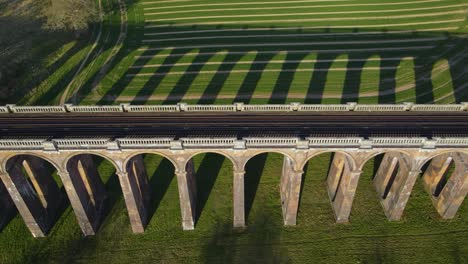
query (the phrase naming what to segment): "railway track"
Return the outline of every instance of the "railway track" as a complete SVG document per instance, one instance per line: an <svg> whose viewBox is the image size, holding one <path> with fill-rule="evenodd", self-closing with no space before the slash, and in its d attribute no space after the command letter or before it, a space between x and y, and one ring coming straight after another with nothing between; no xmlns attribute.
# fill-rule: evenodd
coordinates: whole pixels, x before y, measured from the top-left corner
<svg viewBox="0 0 468 264"><path fill-rule="evenodd" d="M215 112L211 113L75 113L53 114L8 114L0 116L0 127L1 135L5 137L20 136L50 136L54 137L73 136L86 136L158 135L170 134L179 136L196 135L202 136L243 135L283 134L299 136L307 136L316 133L346 136L348 134L358 134L362 136L371 136L375 134L385 134L389 136L465 136L468 132L468 113L438 113L432 112L416 113L412 112L390 113L384 112L374 113L353 112L337 113L331 112L309 113L288 112L284 113L260 113Z"/></svg>

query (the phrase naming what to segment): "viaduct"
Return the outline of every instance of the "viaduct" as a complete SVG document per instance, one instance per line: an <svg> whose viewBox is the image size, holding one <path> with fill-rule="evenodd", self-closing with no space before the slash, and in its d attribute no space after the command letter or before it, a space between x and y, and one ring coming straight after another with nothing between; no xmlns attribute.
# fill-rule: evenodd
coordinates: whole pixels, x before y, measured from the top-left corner
<svg viewBox="0 0 468 264"><path fill-rule="evenodd" d="M245 164L257 154L273 152L284 155L279 189L285 225L295 225L299 202L303 169L308 160L322 153L334 153L326 183L330 200L337 222L347 222L362 169L367 161L379 155L383 156L381 164L373 180L382 207L389 220L400 220L416 179L421 178L428 194L441 218L448 219L453 218L468 192L468 103L445 105L421 105L409 103L390 105L366 105L351 103L344 105L308 105L296 103L284 105L247 105L240 103L229 105L191 105L183 104L162 106L150 105L78 106L71 105L57 106L0 106L0 226L5 217L17 209L34 237L45 236L54 223L60 201L68 198L84 235L92 235L96 233L102 220L102 205L107 195L92 158L95 154L111 162L116 170L125 201L133 232L142 233L149 218L149 199L151 191L142 158L143 154L157 154L168 159L174 165L178 186L183 230L194 229L195 207L197 197L192 156L209 152L221 154L233 163L233 227L245 227L244 190ZM55 168L66 192L66 198L46 168L48 162Z"/></svg>

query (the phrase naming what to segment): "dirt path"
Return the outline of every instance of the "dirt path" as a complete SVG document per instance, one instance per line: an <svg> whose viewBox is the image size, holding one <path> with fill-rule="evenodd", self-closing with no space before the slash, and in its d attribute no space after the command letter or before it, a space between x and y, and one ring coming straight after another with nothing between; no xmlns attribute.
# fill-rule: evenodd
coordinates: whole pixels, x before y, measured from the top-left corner
<svg viewBox="0 0 468 264"><path fill-rule="evenodd" d="M102 2L103 1L99 0L98 5L99 9L100 23L98 34L91 48L84 59L82 61L78 69L75 73L72 79L61 96L59 104L64 105L67 99L67 95L69 94L71 87L79 73L80 73L86 64L89 58L95 49L100 40L102 34L103 22L103 17Z"/></svg>
<svg viewBox="0 0 468 264"><path fill-rule="evenodd" d="M99 83L108 72L119 51L121 50L124 41L127 35L128 25L128 19L126 6L124 1L119 0L119 5L121 14L121 18L120 33L118 38L112 50L101 69L98 73L94 79L92 83L93 91Z"/></svg>

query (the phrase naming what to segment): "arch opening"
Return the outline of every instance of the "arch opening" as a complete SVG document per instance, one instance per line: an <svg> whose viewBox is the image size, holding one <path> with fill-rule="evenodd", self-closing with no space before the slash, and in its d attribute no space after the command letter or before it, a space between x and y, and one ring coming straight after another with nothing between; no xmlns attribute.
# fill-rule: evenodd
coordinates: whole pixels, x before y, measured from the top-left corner
<svg viewBox="0 0 468 264"><path fill-rule="evenodd" d="M389 220L399 220L402 215L414 184L417 177L412 170L409 156L402 152L394 151L388 151L386 152L380 153L370 158L362 164L363 171L366 170L364 174L370 174L374 188L377 192L379 200L385 214ZM363 202L369 206L374 206L375 204L371 202Z"/></svg>
<svg viewBox="0 0 468 264"><path fill-rule="evenodd" d="M422 178L424 188L429 195L435 208L442 218L446 219L450 219L454 217L465 198L468 192L468 165L466 162L468 155L461 152L448 152L432 157L424 163Z"/></svg>
<svg viewBox="0 0 468 264"><path fill-rule="evenodd" d="M116 174L117 170L113 162L104 157L91 153L83 153L70 157L66 163L66 168L69 174L71 182L78 198L74 203L81 203L83 210L83 214L78 217L79 222L85 235L94 234L99 229L106 218L112 218L114 214L118 214L117 210L112 210L117 203L122 193L119 184L118 178ZM90 224L89 228L83 227Z"/></svg>
<svg viewBox="0 0 468 264"><path fill-rule="evenodd" d="M422 170L423 172L421 176L427 192L435 197L439 197L442 191L454 173L456 167L456 163L453 157L457 153L448 153L436 156L427 161L423 166Z"/></svg>
<svg viewBox="0 0 468 264"><path fill-rule="evenodd" d="M324 152L310 157L304 165L303 170L304 171L301 186L301 191L298 210L298 220L301 224L317 226L328 224L333 224L335 221L335 216L333 208L333 203L336 199L341 187L343 179L348 171L349 161L335 152Z"/></svg>
<svg viewBox="0 0 468 264"><path fill-rule="evenodd" d="M175 168L172 162L167 158L159 154L153 153L141 153L130 158L125 165L127 181L121 180L122 189L124 190L124 195L133 231L137 233L143 232L146 225L148 225L159 209L162 202L169 190L174 178L175 172ZM175 196L172 200L178 200ZM138 212L138 214L131 213Z"/></svg>
<svg viewBox="0 0 468 264"><path fill-rule="evenodd" d="M41 237L46 235L54 225L68 205L68 198L66 194L61 180L57 172L57 166L52 164L50 161L34 155L23 154L14 156L8 159L5 165L5 168L8 175L3 178L3 182L12 196L17 197L14 202L26 225L35 237Z"/></svg>
<svg viewBox="0 0 468 264"><path fill-rule="evenodd" d="M230 158L219 153L213 152L204 152L195 154L187 163L186 168L187 176L193 183L192 187L195 195L195 201L194 223L202 225L215 222L224 225L231 225L231 220L233 217L233 200L232 196L233 188L233 180L234 164Z"/></svg>
<svg viewBox="0 0 468 264"><path fill-rule="evenodd" d="M245 219L249 225L258 226L262 228L268 226L275 226L279 227L281 224L281 219L280 215L283 211L283 221L285 221L287 204L286 188L291 170L293 170L294 166L292 159L282 153L274 152L263 152L255 155L248 159L245 165L244 188L244 207ZM297 183L300 185L300 181Z"/></svg>

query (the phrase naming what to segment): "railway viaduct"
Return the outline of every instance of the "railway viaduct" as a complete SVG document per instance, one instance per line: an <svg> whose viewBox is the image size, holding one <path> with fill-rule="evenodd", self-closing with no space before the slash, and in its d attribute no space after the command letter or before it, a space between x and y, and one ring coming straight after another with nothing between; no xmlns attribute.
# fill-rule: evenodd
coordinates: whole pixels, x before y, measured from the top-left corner
<svg viewBox="0 0 468 264"><path fill-rule="evenodd" d="M392 221L400 219L417 178L421 177L428 195L442 219L454 218L468 191L468 104L442 105L418 105L409 103L394 105L363 105L351 103L344 105L306 105L295 103L287 105L245 105L240 103L231 105L191 105L183 104L163 106L146 105L140 106L126 104L111 106L22 106L8 105L0 108L0 222L16 208L34 237L45 236L52 226L61 200L68 199L84 235L92 235L96 233L102 220L101 213L106 194L92 157L97 155L111 162L115 167L126 204L133 233L143 233L149 217L149 199L151 191L142 158L143 154L157 154L168 159L174 165L178 188L183 230L195 229L195 206L197 197L192 158L197 154L211 152L221 154L233 163L233 227L245 227L244 190L245 164L257 154L273 152L284 155L283 170L277 174L281 177L280 190L284 225L295 225L299 203L303 168L310 158L323 153L334 153L326 183L330 200L337 222L348 222L354 196L363 167L367 161L379 155L383 157L373 181L378 198L388 219ZM50 163L56 170L67 195L62 195L57 184L45 169L45 163Z"/></svg>

